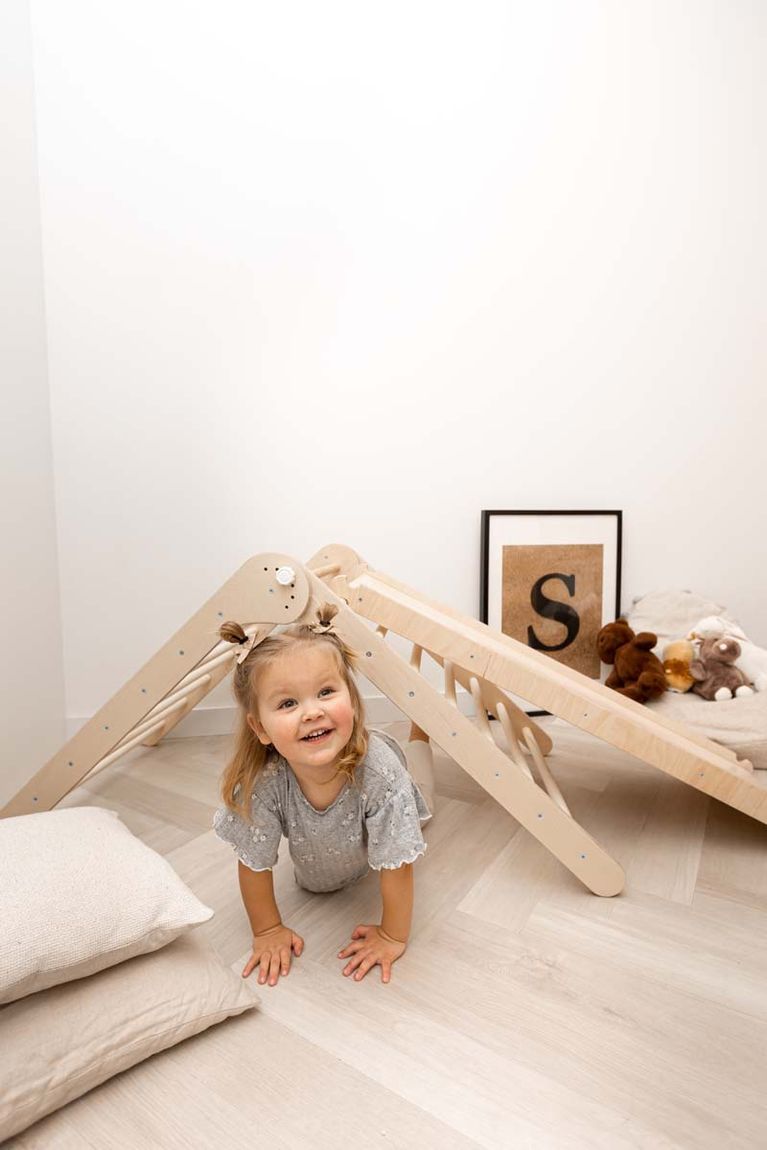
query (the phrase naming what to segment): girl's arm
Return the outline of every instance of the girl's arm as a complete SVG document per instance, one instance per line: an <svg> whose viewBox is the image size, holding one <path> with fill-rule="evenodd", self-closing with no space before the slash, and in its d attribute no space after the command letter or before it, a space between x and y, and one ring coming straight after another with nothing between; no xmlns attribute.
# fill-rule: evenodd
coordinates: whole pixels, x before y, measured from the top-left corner
<svg viewBox="0 0 767 1150"><path fill-rule="evenodd" d="M339 952L338 958L350 958L343 971L344 975L354 975L355 982L361 980L374 965L380 965L382 982L389 983L392 964L404 953L411 926L413 903L413 879L412 864L404 864L396 869L381 869L380 874L380 885L383 905L382 924L361 924L355 927L349 944Z"/></svg>
<svg viewBox="0 0 767 1150"><path fill-rule="evenodd" d="M405 864L397 869L381 869L380 874L380 885L383 907L381 929L385 936L397 942L406 943L410 933L413 905L413 864Z"/></svg>
<svg viewBox="0 0 767 1150"><path fill-rule="evenodd" d="M281 918L274 896L272 870L254 871L238 861L238 877L241 894L251 927L254 936L269 928L282 925Z"/></svg>
<svg viewBox="0 0 767 1150"><path fill-rule="evenodd" d="M304 940L288 927L283 925L274 896L272 870L252 871L239 861L238 875L241 894L253 935L253 951L242 972L242 977L247 977L255 967L259 966L258 983L275 985L280 975L285 976L289 972L292 952L298 957L303 950Z"/></svg>

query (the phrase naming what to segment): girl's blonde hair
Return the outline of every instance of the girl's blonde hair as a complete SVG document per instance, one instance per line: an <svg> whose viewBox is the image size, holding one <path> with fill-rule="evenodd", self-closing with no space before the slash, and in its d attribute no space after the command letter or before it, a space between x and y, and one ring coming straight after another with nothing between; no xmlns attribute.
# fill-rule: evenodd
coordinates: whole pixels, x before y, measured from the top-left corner
<svg viewBox="0 0 767 1150"><path fill-rule="evenodd" d="M249 821L251 797L258 775L276 754L274 747L263 745L247 722L247 712L256 710L257 680L264 668L288 650L321 643L333 652L350 695L353 709L353 726L351 736L336 766L336 772L345 774L351 782L354 778L354 772L367 753L368 739L362 700L352 674L357 656L330 627L330 621L337 610L332 605L320 607L318 624L296 624L266 638L252 648L245 659L234 667L233 690L239 706L239 717L233 756L223 773L221 781L221 797L226 806ZM221 638L231 643L243 644L248 638L240 623L228 621L218 630Z"/></svg>

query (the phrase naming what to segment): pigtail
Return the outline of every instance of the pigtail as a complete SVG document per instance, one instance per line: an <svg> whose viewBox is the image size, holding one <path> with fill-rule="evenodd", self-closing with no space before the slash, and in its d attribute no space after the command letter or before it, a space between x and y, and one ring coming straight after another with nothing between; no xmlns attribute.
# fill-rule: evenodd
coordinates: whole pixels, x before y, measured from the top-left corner
<svg viewBox="0 0 767 1150"><path fill-rule="evenodd" d="M270 748L261 742L246 720L252 704L252 689L251 680L253 657L253 639L249 639L243 627L235 621L226 621L219 629L220 637L242 651L237 654L233 677L233 691L239 706L239 716L233 754L221 777L220 792L222 800L227 807L249 821L252 794L257 778L269 759Z"/></svg>

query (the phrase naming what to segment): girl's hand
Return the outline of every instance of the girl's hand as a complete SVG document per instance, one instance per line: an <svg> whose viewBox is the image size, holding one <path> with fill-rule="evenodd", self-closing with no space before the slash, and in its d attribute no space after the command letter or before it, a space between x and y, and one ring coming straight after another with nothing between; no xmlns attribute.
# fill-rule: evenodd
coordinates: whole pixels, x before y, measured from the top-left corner
<svg viewBox="0 0 767 1150"><path fill-rule="evenodd" d="M304 946L304 939L285 925L279 924L253 937L253 952L242 971L242 977L248 977L255 967L259 965L258 983L264 986L267 982L271 986L275 986L280 976L287 976L291 963L291 955L300 956Z"/></svg>
<svg viewBox="0 0 767 1150"><path fill-rule="evenodd" d="M354 981L360 981L374 965L381 965L381 981L388 984L391 974L391 966L405 951L406 943L386 935L379 925L363 924L355 927L352 933L352 941L337 954L340 959L352 956L343 971L344 976L350 976L355 970Z"/></svg>

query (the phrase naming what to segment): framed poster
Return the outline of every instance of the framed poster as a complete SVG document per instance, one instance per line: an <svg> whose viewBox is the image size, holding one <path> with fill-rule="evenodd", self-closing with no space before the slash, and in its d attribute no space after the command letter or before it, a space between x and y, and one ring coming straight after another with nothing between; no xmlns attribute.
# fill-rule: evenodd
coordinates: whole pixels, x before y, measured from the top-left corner
<svg viewBox="0 0 767 1150"><path fill-rule="evenodd" d="M596 649L596 635L602 626L620 616L622 511L482 510L480 598L480 619L491 627L597 680L601 678L601 664Z"/></svg>

